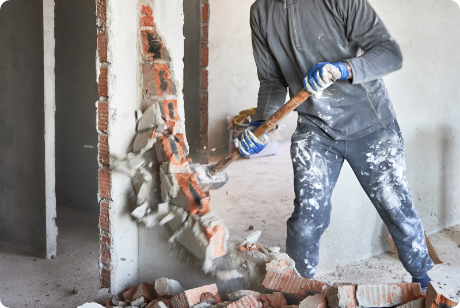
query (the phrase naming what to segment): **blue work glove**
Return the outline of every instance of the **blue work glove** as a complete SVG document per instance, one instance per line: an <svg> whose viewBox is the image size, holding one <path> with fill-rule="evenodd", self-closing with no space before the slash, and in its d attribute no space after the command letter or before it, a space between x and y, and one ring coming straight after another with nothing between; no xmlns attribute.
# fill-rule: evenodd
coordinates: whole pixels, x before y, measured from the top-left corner
<svg viewBox="0 0 460 308"><path fill-rule="evenodd" d="M324 90L338 80L345 80L349 78L349 71L347 66L342 62L332 64L328 62L320 62L312 67L308 70L303 82L305 88L309 93L313 94L316 98L320 98ZM329 80L329 74L333 76Z"/></svg>
<svg viewBox="0 0 460 308"><path fill-rule="evenodd" d="M257 138L253 133L256 129L258 127L264 122L262 121L258 121L256 122L252 122L249 127L244 130L244 131L234 138L233 143L240 152L242 156L248 156L252 154L256 154L261 152L266 146L268 142L268 136L267 132L263 137Z"/></svg>

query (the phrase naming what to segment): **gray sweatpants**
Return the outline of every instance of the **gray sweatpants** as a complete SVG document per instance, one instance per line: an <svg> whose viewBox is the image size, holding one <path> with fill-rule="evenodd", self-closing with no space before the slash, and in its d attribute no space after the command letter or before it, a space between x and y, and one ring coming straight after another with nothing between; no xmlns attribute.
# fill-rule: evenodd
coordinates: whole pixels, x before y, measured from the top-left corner
<svg viewBox="0 0 460 308"><path fill-rule="evenodd" d="M294 203L295 207L293 214L287 222L287 236L286 245L288 255L295 260L297 269L303 277L312 278L316 272L319 259L319 244L321 236L330 223L331 203L331 196L339 175L344 159L348 161L363 188L388 228L398 250L399 258L408 272L415 277L423 277L425 273L433 267L433 263L428 254L422 224L418 214L414 207L405 174L406 168L402 135L396 120L372 134L354 140L342 141L335 141L320 129L314 126L300 123L292 139L291 154L294 170L295 199Z"/></svg>

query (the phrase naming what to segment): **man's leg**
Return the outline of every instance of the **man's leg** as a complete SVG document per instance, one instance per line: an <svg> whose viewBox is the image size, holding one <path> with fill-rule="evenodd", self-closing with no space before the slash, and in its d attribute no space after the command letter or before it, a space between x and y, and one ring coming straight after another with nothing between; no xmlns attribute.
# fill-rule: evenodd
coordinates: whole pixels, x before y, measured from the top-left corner
<svg viewBox="0 0 460 308"><path fill-rule="evenodd" d="M287 254L296 262L296 268L303 277L312 278L316 272L319 259L319 247L320 237L329 225L331 208L331 196L343 163L343 156L339 148L343 141L334 141L314 127L300 140L293 140L291 147L291 158L293 162L294 176L295 199L294 203L295 209L287 223L287 231L286 248Z"/></svg>
<svg viewBox="0 0 460 308"><path fill-rule="evenodd" d="M425 240L423 227L419 216L414 207L410 191L405 174L406 166L405 161L403 139L396 120L375 133L355 140L347 141L347 153L345 157L350 164L360 183L373 203L384 222L388 228L398 250L399 258L408 272L415 278L422 278L433 267L433 263L429 256Z"/></svg>

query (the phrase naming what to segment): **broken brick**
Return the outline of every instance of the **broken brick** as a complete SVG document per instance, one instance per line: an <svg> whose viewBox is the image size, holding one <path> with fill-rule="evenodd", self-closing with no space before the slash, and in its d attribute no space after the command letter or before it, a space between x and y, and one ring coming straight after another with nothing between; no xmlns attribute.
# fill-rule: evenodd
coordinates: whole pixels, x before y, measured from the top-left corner
<svg viewBox="0 0 460 308"><path fill-rule="evenodd" d="M138 287L135 294L133 294L132 299L133 301L139 299L137 298L143 297L145 300L145 302L149 302L155 299L156 292L153 284L143 283L141 283Z"/></svg>
<svg viewBox="0 0 460 308"><path fill-rule="evenodd" d="M262 307L265 308L280 308L287 305L287 302L282 292L275 292L271 294L261 294L260 296L260 300L262 303Z"/></svg>
<svg viewBox="0 0 460 308"><path fill-rule="evenodd" d="M420 284L416 283L404 283L400 284L391 284L369 285L360 285L357 287L356 298L359 305L366 307L390 307L398 305L404 305L404 304L417 299L421 296Z"/></svg>
<svg viewBox="0 0 460 308"><path fill-rule="evenodd" d="M269 271L266 274L262 283L262 287L263 287L271 292L283 292L287 300L290 301L290 299L299 301L310 295L319 294L327 292L327 285L321 282L293 275L291 275Z"/></svg>
<svg viewBox="0 0 460 308"><path fill-rule="evenodd" d="M144 308L155 308L157 305L159 301L160 300L156 299L147 304L148 305Z"/></svg>
<svg viewBox="0 0 460 308"><path fill-rule="evenodd" d="M334 287L329 287L327 293L327 298L328 304L330 308L353 308L358 307L356 296L356 285L344 285L338 286L334 285Z"/></svg>
<svg viewBox="0 0 460 308"><path fill-rule="evenodd" d="M401 306L397 306L400 308L425 308L425 298L420 298L420 299L413 301L407 303Z"/></svg>
<svg viewBox="0 0 460 308"><path fill-rule="evenodd" d="M312 296L309 296L299 303L299 308L328 308L327 298L326 297L326 293L321 293L323 294L316 294Z"/></svg>
<svg viewBox="0 0 460 308"><path fill-rule="evenodd" d="M228 305L227 308L262 308L262 303L258 301L257 300L252 294L250 294L240 299L239 300Z"/></svg>
<svg viewBox="0 0 460 308"><path fill-rule="evenodd" d="M189 308L195 305L200 303L201 299L201 295L208 292L212 294L216 298L221 301L216 284L212 284L185 291L173 297L171 302L173 308Z"/></svg>
<svg viewBox="0 0 460 308"><path fill-rule="evenodd" d="M141 26L146 27L154 27L155 25L153 19L153 15L152 17L153 12L150 6L146 6L142 5L141 14L143 14L143 16L141 18Z"/></svg>
<svg viewBox="0 0 460 308"><path fill-rule="evenodd" d="M221 302L221 300L220 298L216 298L213 294L209 292L206 292L202 294L201 293L200 302L210 303L208 304L214 305L220 302Z"/></svg>
<svg viewBox="0 0 460 308"><path fill-rule="evenodd" d="M168 95L172 94L171 89L171 87L170 72L168 67L167 64L156 64L154 65L155 67L154 72L156 83L158 94L159 95Z"/></svg>
<svg viewBox="0 0 460 308"><path fill-rule="evenodd" d="M125 301L127 301L131 302L133 299L133 297L136 293L139 286L134 286L128 289L123 293L123 297Z"/></svg>
<svg viewBox="0 0 460 308"><path fill-rule="evenodd" d="M425 308L447 308L456 307L460 302L460 298L457 292L453 289L447 286L430 282L427 289L425 303Z"/></svg>

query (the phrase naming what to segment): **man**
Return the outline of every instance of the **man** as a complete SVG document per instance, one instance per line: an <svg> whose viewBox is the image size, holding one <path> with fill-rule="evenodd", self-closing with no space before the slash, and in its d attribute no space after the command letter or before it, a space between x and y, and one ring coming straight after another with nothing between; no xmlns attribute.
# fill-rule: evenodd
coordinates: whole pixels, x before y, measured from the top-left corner
<svg viewBox="0 0 460 308"><path fill-rule="evenodd" d="M403 140L389 96L381 77L402 68L402 57L400 49L368 2L364 0L257 0L251 7L251 24L254 55L260 82L257 110L250 127L233 142L244 156L262 151L267 141L266 136L257 139L251 132L284 104L288 86L291 98L304 87L313 95L298 108L298 126L292 138L291 155L294 169L295 209L287 224L286 252L296 261L296 266L303 277L312 278L317 270L320 238L330 222L331 196L344 160L348 161L363 188L387 226L398 249L399 258L416 283L420 281L422 288L426 288L430 279L426 273L434 266L426 246L422 224L413 204L411 195L406 179Z"/></svg>

